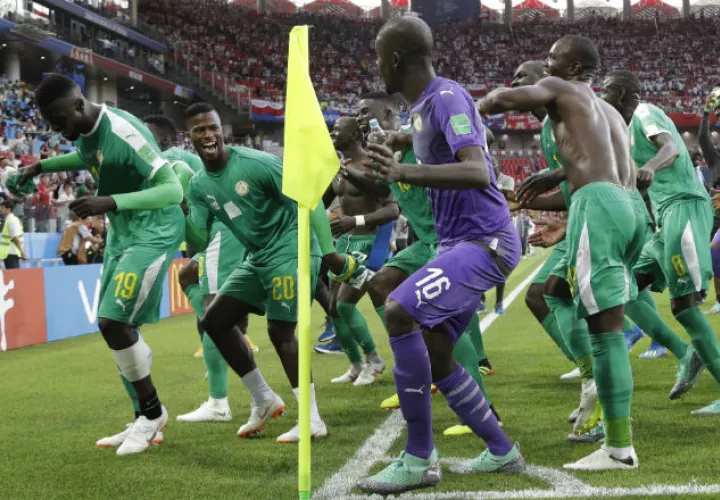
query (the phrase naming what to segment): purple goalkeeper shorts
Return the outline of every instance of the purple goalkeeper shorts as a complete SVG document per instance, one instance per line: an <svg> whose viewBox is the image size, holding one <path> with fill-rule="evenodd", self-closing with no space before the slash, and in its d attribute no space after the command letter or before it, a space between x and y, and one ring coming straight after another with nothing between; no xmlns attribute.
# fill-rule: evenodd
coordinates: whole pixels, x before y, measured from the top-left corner
<svg viewBox="0 0 720 500"><path fill-rule="evenodd" d="M506 281L511 271L516 267L520 257L520 239L514 226L509 222L505 227L493 235L483 237L473 241L460 242L449 248L441 248L437 257L412 275L390 294L390 298L398 303L425 329L431 329L443 323L455 343L468 326L479 304L483 293Z"/></svg>

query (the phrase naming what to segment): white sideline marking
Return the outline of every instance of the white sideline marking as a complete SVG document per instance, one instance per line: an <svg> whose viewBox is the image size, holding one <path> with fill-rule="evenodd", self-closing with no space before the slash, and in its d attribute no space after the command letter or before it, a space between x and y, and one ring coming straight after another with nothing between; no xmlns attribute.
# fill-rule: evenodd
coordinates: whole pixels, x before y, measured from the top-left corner
<svg viewBox="0 0 720 500"><path fill-rule="evenodd" d="M500 491L410 492L393 496L350 494L359 479L365 476L376 463L388 463L395 459L387 454L394 443L401 435L405 426L400 410L395 410L391 414L343 467L329 478L322 487L316 491L313 498L331 500L379 500L383 499L410 500L497 500L530 499L593 498L619 498L629 496L648 496L720 494L720 484L653 485L630 488L622 488L594 487L582 482L574 476L561 470L547 467L529 465L524 473L548 483L550 488ZM505 301L508 307L537 274L541 268L542 264L515 288ZM498 316L493 311L480 322L483 335ZM449 457L441 459L442 464L455 464L467 459Z"/></svg>

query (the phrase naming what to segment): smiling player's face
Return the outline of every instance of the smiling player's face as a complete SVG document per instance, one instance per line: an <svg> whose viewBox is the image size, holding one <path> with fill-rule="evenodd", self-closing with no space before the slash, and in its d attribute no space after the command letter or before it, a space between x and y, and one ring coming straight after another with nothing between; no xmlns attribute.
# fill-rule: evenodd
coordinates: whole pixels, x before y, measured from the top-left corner
<svg viewBox="0 0 720 500"><path fill-rule="evenodd" d="M205 161L214 161L220 157L224 148L224 141L221 121L219 115L214 111L203 113L194 116L187 121L187 125L190 135L191 142L201 158Z"/></svg>

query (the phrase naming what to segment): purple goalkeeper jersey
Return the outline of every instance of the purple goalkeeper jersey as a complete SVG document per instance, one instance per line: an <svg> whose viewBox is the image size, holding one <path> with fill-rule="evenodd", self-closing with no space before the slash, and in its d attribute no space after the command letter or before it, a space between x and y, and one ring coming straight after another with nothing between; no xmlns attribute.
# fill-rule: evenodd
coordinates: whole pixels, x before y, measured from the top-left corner
<svg viewBox="0 0 720 500"><path fill-rule="evenodd" d="M476 146L483 148L489 170L491 183L489 187L481 190L475 189L454 190L433 188L429 190L436 230L442 246L451 246L461 241L480 240L495 233L509 223L509 212L505 198L497 186L491 158L488 151L484 127L470 94L457 82L436 76L412 106L411 117L414 149L418 163L432 165L456 163L458 151L465 147Z"/></svg>

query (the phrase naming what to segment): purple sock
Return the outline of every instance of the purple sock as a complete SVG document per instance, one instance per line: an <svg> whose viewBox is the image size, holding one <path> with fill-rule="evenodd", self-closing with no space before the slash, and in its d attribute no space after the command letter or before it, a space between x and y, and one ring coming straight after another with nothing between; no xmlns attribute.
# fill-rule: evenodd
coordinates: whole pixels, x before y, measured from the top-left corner
<svg viewBox="0 0 720 500"><path fill-rule="evenodd" d="M431 369L427 349L420 330L398 337L390 337L390 344L394 355L395 365L393 371L402 414L407 423L407 439L406 452L419 458L424 459L429 458L434 447L433 442L431 402L431 386L432 382Z"/></svg>
<svg viewBox="0 0 720 500"><path fill-rule="evenodd" d="M436 383L438 388L446 398L450 407L460 418L463 423L472 429L474 433L485 441L491 453L496 456L504 456L512 449L513 445L499 425L495 416L489 407L478 385L459 364L456 370L448 377Z"/></svg>

